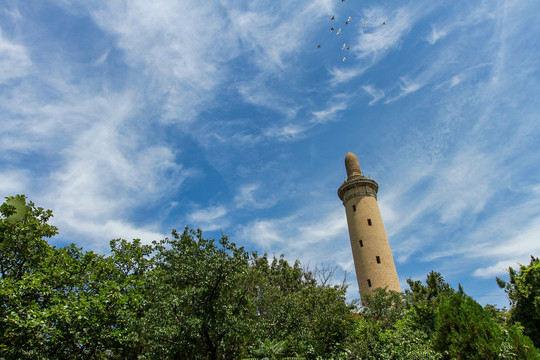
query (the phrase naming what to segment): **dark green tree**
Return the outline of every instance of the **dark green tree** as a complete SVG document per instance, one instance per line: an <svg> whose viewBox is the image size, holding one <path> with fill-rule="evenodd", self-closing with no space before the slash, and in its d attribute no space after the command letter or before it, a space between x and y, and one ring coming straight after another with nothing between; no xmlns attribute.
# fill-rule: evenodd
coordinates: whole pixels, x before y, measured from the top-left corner
<svg viewBox="0 0 540 360"><path fill-rule="evenodd" d="M499 278L496 279L499 286L504 289L508 296L511 305L510 314L510 321L514 323L520 323L524 328L524 333L531 338L536 347L540 347L540 258L531 256L530 265L521 265L518 271L510 267L508 271L510 279L507 283Z"/></svg>
<svg viewBox="0 0 540 360"><path fill-rule="evenodd" d="M360 312L353 340L349 347L352 359L440 359L440 355L434 350L428 335L415 322L416 317L411 316L412 312L407 312L406 306L401 293L378 288L364 298L364 304Z"/></svg>
<svg viewBox="0 0 540 360"><path fill-rule="evenodd" d="M25 206L24 216L13 219L9 199L25 200L24 195L8 199L8 204L2 205L0 256L2 271L0 285L0 358L13 359L129 358L138 351L135 345L139 343L132 322L141 313L139 304L143 303L141 281L135 281L143 262L135 248L143 248L146 256L149 252L136 241L132 244L125 242L113 244L113 255L108 257L90 252L85 252L73 245L58 249L49 245L44 238L56 235L57 229L46 222L53 216L51 211L36 207L31 201Z"/></svg>
<svg viewBox="0 0 540 360"><path fill-rule="evenodd" d="M405 306L409 315L416 327L431 337L435 329L436 310L440 302L448 296L455 292L439 272L431 271L426 278L425 285L419 280L415 281L410 278L406 280L410 288L404 291Z"/></svg>
<svg viewBox="0 0 540 360"><path fill-rule="evenodd" d="M394 291L387 290L386 288L375 288L370 294L366 294L363 300L364 304L359 313L365 318L377 322L381 329L385 330L390 329L394 326L395 323L403 317L405 308L405 304L401 293Z"/></svg>
<svg viewBox="0 0 540 360"><path fill-rule="evenodd" d="M45 238L49 238L57 234L57 228L47 223L53 215L51 210L46 210L40 207L36 207L32 201L27 203L24 195L13 196L7 197L5 202L0 206L0 274L1 278L21 279L26 273L31 272L39 265L48 252L50 247Z"/></svg>
<svg viewBox="0 0 540 360"><path fill-rule="evenodd" d="M527 336L523 334L523 328L515 324L512 324L507 327L503 327L503 340L499 352L499 359L526 360L540 360L540 351L536 349L531 339Z"/></svg>
<svg viewBox="0 0 540 360"><path fill-rule="evenodd" d="M497 359L502 341L502 330L497 323L483 307L468 296L457 292L448 296L441 301L437 309L435 334L434 339L435 348L443 354L445 359Z"/></svg>
<svg viewBox="0 0 540 360"><path fill-rule="evenodd" d="M261 257L255 257L253 265L256 282L256 293L255 302L257 311L256 336L260 341L285 345L283 356L303 356L309 358L314 358L318 356L324 358L335 358L345 351L347 343L353 329L354 320L351 314L354 307L345 300L346 286L342 284L333 286L329 281L325 281L325 285L318 284L313 273L302 268L300 262L296 261L291 265L282 256L271 260L265 255ZM260 352L260 345L254 344L251 354L256 355Z"/></svg>
<svg viewBox="0 0 540 360"><path fill-rule="evenodd" d="M254 341L251 334L255 317L252 295L254 291L252 277L250 273L250 255L243 248L231 243L225 235L217 243L212 239L205 239L200 230L194 231L186 228L181 235L173 229L172 239L166 239L155 243L155 268L148 280L148 289L147 300L152 304L144 316L145 336L148 340L149 348L146 356L157 359L236 359L242 356L248 342Z"/></svg>

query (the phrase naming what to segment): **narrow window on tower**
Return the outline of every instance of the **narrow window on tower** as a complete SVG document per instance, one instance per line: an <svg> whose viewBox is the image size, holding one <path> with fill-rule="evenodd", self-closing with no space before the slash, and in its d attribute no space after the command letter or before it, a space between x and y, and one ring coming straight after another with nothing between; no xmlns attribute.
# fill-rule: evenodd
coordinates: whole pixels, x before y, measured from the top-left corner
<svg viewBox="0 0 540 360"><path fill-rule="evenodd" d="M353 204L352 208L355 213L356 210L356 206L354 205Z"/></svg>
<svg viewBox="0 0 540 360"><path fill-rule="evenodd" d="M376 260L379 265L381 262L380 256L376 256Z"/></svg>
<svg viewBox="0 0 540 360"><path fill-rule="evenodd" d="M360 247L363 247L363 241L361 240L359 240L359 243Z"/></svg>
<svg viewBox="0 0 540 360"><path fill-rule="evenodd" d="M370 279L367 280L368 286L369 287L371 287L372 286L371 281Z"/></svg>
<svg viewBox="0 0 540 360"><path fill-rule="evenodd" d="M371 219L367 219L368 225L371 226L372 226L372 222Z"/></svg>

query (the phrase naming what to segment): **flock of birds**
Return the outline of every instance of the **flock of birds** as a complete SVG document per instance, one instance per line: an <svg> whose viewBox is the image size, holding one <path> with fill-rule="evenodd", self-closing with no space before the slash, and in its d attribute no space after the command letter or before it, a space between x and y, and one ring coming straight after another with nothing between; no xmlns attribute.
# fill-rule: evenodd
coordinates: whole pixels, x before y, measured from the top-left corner
<svg viewBox="0 0 540 360"><path fill-rule="evenodd" d="M337 20L334 14L330 20L331 24L330 31L332 32L337 29L336 28L332 22ZM341 49L344 50L350 50L350 45L345 44L344 42ZM344 24L345 26L348 25L351 20L351 16L348 16L348 17ZM338 35L342 33L342 29L340 26L337 30L336 35ZM363 23L364 27L368 27L368 23L367 21ZM383 21L381 25L381 26L385 26L387 21ZM346 56L343 56L342 61L345 62L346 60ZM322 44L318 44L316 48L321 48ZM346 0L341 0L342 3Z"/></svg>

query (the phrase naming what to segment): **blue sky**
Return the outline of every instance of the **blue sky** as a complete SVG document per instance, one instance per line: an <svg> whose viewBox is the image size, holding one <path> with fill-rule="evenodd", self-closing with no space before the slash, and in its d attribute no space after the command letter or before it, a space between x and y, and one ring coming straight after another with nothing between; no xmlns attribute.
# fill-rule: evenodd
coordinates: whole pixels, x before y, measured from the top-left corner
<svg viewBox="0 0 540 360"><path fill-rule="evenodd" d="M455 288L459 282L480 303L508 304L494 277L506 275L505 268L529 261L530 255L540 256L540 24L537 20L540 4L535 1L354 1L324 0L302 1L69 1L5 1L0 1L0 196L24 193L37 204L53 209L60 235L52 241L58 246L73 242L87 250L107 252L110 238L140 238L147 242L167 236L172 228L199 227L211 238L222 232L247 249L299 259L312 268L321 263L339 267L337 278L353 267L344 209L336 193L345 178L344 157L350 151L358 155L363 173L379 182L379 203L403 288L407 278L424 279L429 270L439 271ZM351 274L349 296L357 294L356 278Z"/></svg>

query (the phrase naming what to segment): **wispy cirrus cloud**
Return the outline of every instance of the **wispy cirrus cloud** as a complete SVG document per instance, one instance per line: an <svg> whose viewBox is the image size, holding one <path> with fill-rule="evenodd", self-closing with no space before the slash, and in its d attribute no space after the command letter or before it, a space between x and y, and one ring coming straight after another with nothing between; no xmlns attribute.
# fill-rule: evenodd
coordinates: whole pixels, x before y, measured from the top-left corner
<svg viewBox="0 0 540 360"><path fill-rule="evenodd" d="M144 204L149 207L168 193L174 193L190 173L175 161L175 154L168 147L148 144L146 139L133 132L129 123L134 115L132 111L136 108L128 97L122 106L112 97L106 107L93 109L108 121L98 121L87 128L80 131L60 153L63 161L61 166L49 170L47 201L55 210L61 222L64 232L71 234L83 232L86 238L97 246L104 240L98 237L104 223L109 231L106 236L123 237L130 236L140 231L139 237L146 241L154 240L158 233L156 224L149 228L141 221L139 225L135 225L128 220L132 210Z"/></svg>
<svg viewBox="0 0 540 360"><path fill-rule="evenodd" d="M195 226L209 231L224 228L229 225L229 220L227 217L229 210L224 206L215 206L204 209L197 210L190 214L187 219Z"/></svg>
<svg viewBox="0 0 540 360"><path fill-rule="evenodd" d="M361 75L366 71L368 67L367 66L363 67L358 67L348 68L344 69L339 67L334 67L329 70L331 77L330 84L334 87L347 82Z"/></svg>
<svg viewBox="0 0 540 360"><path fill-rule="evenodd" d="M335 264L338 268L333 280L342 281L347 275L348 289L348 297L353 298L358 298L358 289L356 284L353 260L351 254L351 247L348 235L344 209L338 201L317 204L317 213L313 213L313 207L311 203L299 208L291 215L287 216L256 219L240 227L235 234L235 238L250 242L263 252L271 254L285 254L288 261L301 260L303 266L311 270L320 265L333 267Z"/></svg>
<svg viewBox="0 0 540 360"><path fill-rule="evenodd" d="M0 84L7 82L7 81L25 76L30 71L32 64L27 48L23 45L14 41L7 39L0 28Z"/></svg>
<svg viewBox="0 0 540 360"><path fill-rule="evenodd" d="M391 103L419 90L422 86L421 84L414 81L407 77L401 77L399 80L399 84L400 92L395 96L386 100L385 102L386 104Z"/></svg>
<svg viewBox="0 0 540 360"><path fill-rule="evenodd" d="M361 17L365 23L365 26L359 26L357 34L351 48L352 55L356 58L356 63L352 66L345 70L334 68L330 71L332 78L330 82L334 86L347 82L357 77L361 76L385 57L391 50L399 48L402 40L413 28L415 23L433 9L432 5L429 6L416 4L412 6L404 6L397 8L386 8L379 6L371 6L365 9Z"/></svg>
<svg viewBox="0 0 540 360"><path fill-rule="evenodd" d="M414 23L422 14L421 9L412 7L402 7L392 10L382 7L374 6L367 9L364 13L364 18L367 19L368 26L364 27L360 27L357 40L352 49L355 55L360 59L369 58L374 61L393 48L400 45L399 43L403 36L411 30Z"/></svg>
<svg viewBox="0 0 540 360"><path fill-rule="evenodd" d="M282 113L285 119L293 119L296 115L300 106L293 102L281 93L274 90L270 84L274 80L267 74L261 74L253 79L241 81L236 84L236 89L244 101L250 104L267 108Z"/></svg>
<svg viewBox="0 0 540 360"><path fill-rule="evenodd" d="M460 30L464 30L487 20L493 20L496 16L493 10L493 7L486 2L480 2L474 4L470 3L460 12L461 16L452 18L452 21L447 20L431 25L431 32L425 36L425 40L432 45L436 44L440 40L445 38Z"/></svg>
<svg viewBox="0 0 540 360"><path fill-rule="evenodd" d="M287 253L288 257L295 258L301 258L306 262L314 264L324 262L333 262L338 260L342 264L351 265L350 248L347 233L347 226L343 208L337 200L329 204L324 205L318 204L319 215L315 215L311 212L312 206L308 205L299 209L293 215L274 218L253 220L246 225L240 227L237 236L256 244L265 251L274 251L278 253ZM345 250L341 252L330 251L330 249L341 248L345 245Z"/></svg>
<svg viewBox="0 0 540 360"><path fill-rule="evenodd" d="M214 89L228 76L222 65L235 57L238 52L238 40L230 29L230 20L227 15L227 9L214 2L202 4L182 2L157 1L150 3L143 1L134 1L126 2L118 0L96 5L90 5L85 8L100 27L117 39L116 45L124 52L127 63L143 72L149 81L148 85L152 90L148 92L148 100L152 102L160 102L166 99L164 106L165 112L163 120L175 122L192 122L204 103L213 99ZM216 4L221 11L215 11Z"/></svg>
<svg viewBox="0 0 540 360"><path fill-rule="evenodd" d="M319 0L304 4L288 3L274 4L252 3L246 8L230 9L232 27L243 45L249 49L251 57L247 60L256 62L259 68L266 72L272 72L289 67L285 59L293 54L303 47L304 40L311 30L318 25L317 19L324 17L333 12L334 2L327 0Z"/></svg>
<svg viewBox="0 0 540 360"><path fill-rule="evenodd" d="M0 171L0 194L7 194L11 195L20 194L25 194L29 186L31 177L29 172L21 169L17 169L5 170ZM1 199L3 203L3 199Z"/></svg>
<svg viewBox="0 0 540 360"><path fill-rule="evenodd" d="M323 110L315 111L313 113L314 117L311 122L318 124L325 123L329 121L332 121L339 112L347 109L348 105L345 101L343 101L336 103L332 103L329 108Z"/></svg>
<svg viewBox="0 0 540 360"><path fill-rule="evenodd" d="M361 87L366 93L372 97L372 100L367 105L371 106L375 104L385 96L385 92L382 90L376 88L372 85L365 85Z"/></svg>
<svg viewBox="0 0 540 360"><path fill-rule="evenodd" d="M276 203L277 199L273 195L268 193L264 185L260 184L252 183L248 183L250 184L245 184L240 187L237 194L234 197L235 208L243 209L247 208L256 209L260 209L272 207Z"/></svg>
<svg viewBox="0 0 540 360"><path fill-rule="evenodd" d="M4 130L0 135L1 160L9 163L21 158L34 164L24 171L8 171L1 187L4 193L21 192L41 198L43 205L54 209L56 216L53 222L60 227L62 236L77 238L81 237L96 249L107 250L106 242L113 237L137 237L150 241L160 237L157 224L147 225L143 221L136 225L129 219L133 209L144 203L148 205L157 202L165 193L175 191L190 172L176 162L175 153L166 146L150 143L151 131L138 133L141 128L150 129L148 123L138 121L137 126L132 126L142 108L133 91L118 92L94 88L92 83L84 85L72 80L73 68L58 59L40 65L51 70L36 79L30 76L21 78L11 92L0 95L0 107L3 111ZM24 186L13 186L13 180Z"/></svg>
<svg viewBox="0 0 540 360"><path fill-rule="evenodd" d="M305 132L312 126L300 124L289 123L283 125L275 126L265 129L264 134L266 137L273 138L277 139L281 141L288 141L300 139L306 136Z"/></svg>

